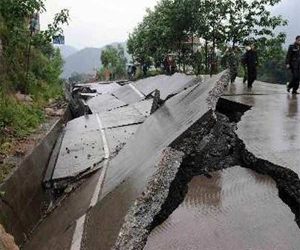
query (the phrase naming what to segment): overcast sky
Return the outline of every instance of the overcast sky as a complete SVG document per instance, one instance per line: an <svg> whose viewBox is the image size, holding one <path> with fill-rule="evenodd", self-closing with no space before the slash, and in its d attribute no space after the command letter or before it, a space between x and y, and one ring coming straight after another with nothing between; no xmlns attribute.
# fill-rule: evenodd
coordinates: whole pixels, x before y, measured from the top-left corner
<svg viewBox="0 0 300 250"><path fill-rule="evenodd" d="M41 15L41 21L42 27L44 27L53 20L54 15L62 9L65 8L69 9L71 18L69 26L64 27L64 32L66 39L66 45L70 45L79 49L86 47L96 47L98 48L113 42L124 42L128 37L129 32L131 32L138 22L141 22L147 7L153 8L156 4L158 0L46 0L46 6L47 12ZM299 22L300 10L298 0L282 0L282 3L276 7L276 14L282 14L286 18L290 19L289 33L292 35L286 40L291 40L294 35L292 34L300 33L300 20Z"/></svg>
<svg viewBox="0 0 300 250"><path fill-rule="evenodd" d="M41 15L41 22L42 28L52 21L55 14L64 8L69 9L71 18L69 26L64 27L64 32L66 40L66 44L80 49L84 47L100 47L113 42L124 42L128 37L128 33L131 32L138 22L141 22L143 17L146 13L146 8L155 6L158 0L46 0L46 6L47 12Z"/></svg>

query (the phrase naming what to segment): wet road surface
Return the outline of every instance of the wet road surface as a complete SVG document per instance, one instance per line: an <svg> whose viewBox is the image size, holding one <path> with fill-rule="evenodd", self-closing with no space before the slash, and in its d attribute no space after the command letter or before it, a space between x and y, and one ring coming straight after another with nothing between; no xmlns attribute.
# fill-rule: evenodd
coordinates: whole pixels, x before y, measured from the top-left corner
<svg viewBox="0 0 300 250"><path fill-rule="evenodd" d="M228 86L227 92L223 98L252 106L252 109L246 112L238 124L238 129L237 134L245 143L248 149L257 156L291 169L300 175L300 104L299 95L287 94L285 85L276 85L259 82L255 82L252 92L247 90L239 78L236 83Z"/></svg>
<svg viewBox="0 0 300 250"><path fill-rule="evenodd" d="M189 190L184 201L163 224L153 230L144 249L147 250L199 250L247 250L251 249L256 250L298 250L300 245L300 233L299 229L294 221L294 215L286 205L282 202L278 196L278 191L274 182L268 177L256 174L250 170L237 167L229 169L213 173L211 178L207 178L203 176L194 177L189 186Z"/></svg>
<svg viewBox="0 0 300 250"><path fill-rule="evenodd" d="M299 230L288 207L281 202L275 185L269 178L259 176L249 171L237 167L223 172L218 172L213 175L213 179L198 177L193 180L187 202L179 207L184 211L179 213L183 220L167 221L172 226L161 226L167 229L155 229L145 249L199 249L199 238L203 249L238 250L242 249L269 250L274 249L293 250L299 249ZM107 121L106 136L114 148L124 140L128 142L115 158L110 161L107 167L108 171L102 184L98 203L89 210L84 232L84 242L81 249L110 249L113 245L129 208L144 189L155 170L155 165L163 149L206 113L210 116L205 98L215 82L214 78L203 85L193 87L168 100L166 104L145 120L151 106L148 100L131 105L145 121L142 125L132 125L129 130L122 126L114 128L113 124L126 104L115 98L116 106L104 107L111 104L104 99L99 101L95 100L95 109L108 114L102 118ZM284 86L256 83L251 94L238 81L235 85L230 85L223 98L253 106L243 117L238 126L238 135L243 139L249 150L257 156L296 170L299 165L299 104L297 98L286 94ZM93 194L102 173L101 171L89 179L84 186L69 197L62 206L53 212L40 226L33 238L26 246L25 250L56 249L69 249L74 235L76 221L88 211ZM174 90L165 85L166 89L164 97L168 96ZM164 75L154 79L154 87L162 79L166 79ZM109 116L107 110L115 109L115 117ZM174 247L172 243L172 235L167 232L174 229ZM183 241L186 236L190 237L190 241ZM180 83L177 89L187 85ZM165 248L164 241L170 245ZM177 228L177 222L183 223ZM152 82L148 77L145 82Z"/></svg>
<svg viewBox="0 0 300 250"><path fill-rule="evenodd" d="M72 238L75 230L76 222L82 215L86 213L90 205L91 200L93 195L93 191L97 184L99 178L102 172L100 171L83 183L81 187L76 190L59 206L46 218L42 222L32 237L25 245L23 249L26 250L62 250L71 249Z"/></svg>
<svg viewBox="0 0 300 250"><path fill-rule="evenodd" d="M83 249L110 249L114 244L127 212L134 203L136 199L143 191L156 170L156 165L164 149L197 121L203 119L203 129L209 131L215 120L211 110L208 106L207 99L216 82L216 78L212 78L206 82L199 84L184 91L169 100L140 126L135 135L124 147L115 158L110 161L100 200L91 210L89 217L89 222L86 228L86 238Z"/></svg>

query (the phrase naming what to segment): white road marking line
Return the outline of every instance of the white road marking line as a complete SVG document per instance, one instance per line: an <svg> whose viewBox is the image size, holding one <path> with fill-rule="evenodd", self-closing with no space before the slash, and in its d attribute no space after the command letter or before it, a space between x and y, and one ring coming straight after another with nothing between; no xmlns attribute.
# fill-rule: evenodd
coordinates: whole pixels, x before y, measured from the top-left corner
<svg viewBox="0 0 300 250"><path fill-rule="evenodd" d="M86 218L86 214L85 214L76 221L76 227L73 235L71 247L71 250L80 250L81 248L81 244L83 236L84 226Z"/></svg>
<svg viewBox="0 0 300 250"><path fill-rule="evenodd" d="M101 173L96 185L90 204L90 208L95 206L97 202L103 186L106 174L108 168L108 164L110 155L109 149L105 132L105 130L101 121L100 117L97 113L96 115L97 121L99 126L102 137L102 139L104 146L105 159L103 169L102 167ZM81 248L84 230L84 226L86 221L86 214L79 218L76 222L76 227L73 235L71 247L71 250L80 250Z"/></svg>
<svg viewBox="0 0 300 250"><path fill-rule="evenodd" d="M142 98L146 97L134 86L130 83L131 84L127 84L141 97Z"/></svg>
<svg viewBox="0 0 300 250"><path fill-rule="evenodd" d="M104 165L101 171L101 174L98 180L95 190L93 194L93 196L91 200L90 207L94 207L98 201L99 196L101 192L104 182L106 174L108 167L108 160L105 160Z"/></svg>
<svg viewBox="0 0 300 250"><path fill-rule="evenodd" d="M109 151L107 139L105 133L105 128L104 130L103 125L99 116L99 114L96 114L97 121L99 126L102 137L103 143L104 145L105 159L108 159L110 154Z"/></svg>

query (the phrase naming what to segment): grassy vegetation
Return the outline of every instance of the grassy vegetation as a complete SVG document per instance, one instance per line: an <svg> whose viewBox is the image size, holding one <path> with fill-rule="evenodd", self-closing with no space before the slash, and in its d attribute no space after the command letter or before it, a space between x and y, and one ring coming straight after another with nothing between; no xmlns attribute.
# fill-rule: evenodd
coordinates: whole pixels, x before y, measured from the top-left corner
<svg viewBox="0 0 300 250"><path fill-rule="evenodd" d="M17 101L14 97L9 95L5 95L0 92L0 127L3 131L4 129L13 131L16 136L23 136L31 132L44 120L44 116L41 107L38 103L33 102L32 104L28 104Z"/></svg>
<svg viewBox="0 0 300 250"><path fill-rule="evenodd" d="M5 164L1 165L0 176L0 183L1 183L9 176L11 172L15 167L15 165L10 163Z"/></svg>
<svg viewBox="0 0 300 250"><path fill-rule="evenodd" d="M51 43L52 38L56 36L62 32L61 25L68 22L68 10L63 10L55 16L53 24L48 25L48 29L44 31L37 30L36 22L37 14L45 11L44 1L36 0L24 0L22 5L15 1L7 0L2 1L0 7L0 40L1 44L0 57L0 183L5 179L12 169L14 165L7 161L7 156L15 153L19 141L36 130L41 123L45 121L44 108L51 102L58 99L60 100L64 98L63 87L63 83L60 77L62 71L63 61L59 50L54 48Z"/></svg>
<svg viewBox="0 0 300 250"><path fill-rule="evenodd" d="M43 108L48 104L49 100L64 99L63 88L63 82L58 78L61 72L62 62L59 51L53 50L53 54L49 59L44 55L40 53L39 57L35 57L28 76L27 93L32 100L31 102L23 102L16 99L15 95L17 91L16 85L4 72L0 78L0 85L4 87L0 91L0 128L2 137L1 140L2 144L5 140L5 131L8 131L16 137L24 136L34 131L34 130L44 119Z"/></svg>
<svg viewBox="0 0 300 250"><path fill-rule="evenodd" d="M49 101L61 100L64 98L63 83L59 78L62 64L56 65L57 57L61 57L56 51L56 57L51 58L50 60L32 62L32 69L28 77L28 91L26 96L31 98L31 101L21 101L16 98L16 94L18 90L10 77L4 73L0 74L0 155L0 183L7 178L15 166L12 163L1 161L1 156L5 156L14 153L14 149L20 139L30 134L35 132L39 125L45 121L44 109L49 103ZM39 64L42 69L40 76L34 70L35 64Z"/></svg>

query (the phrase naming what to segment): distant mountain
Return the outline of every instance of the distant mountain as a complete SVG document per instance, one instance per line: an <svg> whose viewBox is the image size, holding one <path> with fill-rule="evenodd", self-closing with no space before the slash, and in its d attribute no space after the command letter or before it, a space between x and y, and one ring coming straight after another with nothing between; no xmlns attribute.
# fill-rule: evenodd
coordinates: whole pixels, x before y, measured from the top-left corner
<svg viewBox="0 0 300 250"><path fill-rule="evenodd" d="M71 46L65 45L55 45L55 47L60 49L61 54L63 58L64 59L72 55L73 54L74 54L79 51L78 50L78 49L75 48Z"/></svg>
<svg viewBox="0 0 300 250"><path fill-rule="evenodd" d="M65 79L70 77L72 73L76 72L80 74L95 74L97 70L101 67L101 63L100 59L102 50L105 50L106 46L105 46L101 48L85 48L66 58L65 59L64 70L62 76ZM126 43L124 42L122 43L116 43L108 44L116 47L120 44L124 49L125 47L125 55L127 59L129 59L129 55L127 54Z"/></svg>

